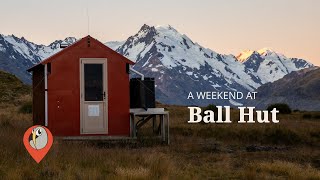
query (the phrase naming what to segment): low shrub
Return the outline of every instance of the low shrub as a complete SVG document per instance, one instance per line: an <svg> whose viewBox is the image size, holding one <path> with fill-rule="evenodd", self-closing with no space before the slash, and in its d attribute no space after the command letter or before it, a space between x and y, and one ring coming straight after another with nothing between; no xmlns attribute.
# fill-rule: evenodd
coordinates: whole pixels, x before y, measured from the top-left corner
<svg viewBox="0 0 320 180"><path fill-rule="evenodd" d="M305 119L311 119L312 117L312 115L310 114L303 114L302 118Z"/></svg>
<svg viewBox="0 0 320 180"><path fill-rule="evenodd" d="M313 118L316 119L320 119L320 115L314 115Z"/></svg>
<svg viewBox="0 0 320 180"><path fill-rule="evenodd" d="M212 104L209 104L207 107L203 108L202 109L202 113L207 110L210 110L216 113L218 112L218 107L217 109L216 105Z"/></svg>
<svg viewBox="0 0 320 180"><path fill-rule="evenodd" d="M203 113L207 110L213 111L214 113L214 119L217 120L218 120L218 107L217 109L216 105L212 104L210 104L206 107L202 108L202 112L201 113L202 117L206 115L206 114ZM225 119L225 113L222 114L222 119ZM206 124L202 121L201 122L202 124ZM224 110L223 111L224 113Z"/></svg>
<svg viewBox="0 0 320 180"><path fill-rule="evenodd" d="M31 114L32 112L32 102L30 101L28 101L24 103L20 106L18 112L19 110L19 113L27 114Z"/></svg>
<svg viewBox="0 0 320 180"><path fill-rule="evenodd" d="M291 114L292 111L290 107L289 106L289 105L282 103L275 103L277 104L272 104L268 106L267 110L270 111L271 111L275 108L280 112L278 113L285 114Z"/></svg>

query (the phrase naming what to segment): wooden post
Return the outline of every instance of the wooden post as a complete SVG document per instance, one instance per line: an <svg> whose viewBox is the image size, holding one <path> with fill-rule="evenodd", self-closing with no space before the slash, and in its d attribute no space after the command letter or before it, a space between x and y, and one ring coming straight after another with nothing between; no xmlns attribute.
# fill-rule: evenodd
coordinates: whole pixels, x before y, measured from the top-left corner
<svg viewBox="0 0 320 180"><path fill-rule="evenodd" d="M134 138L136 138L136 129L135 120L135 116L136 115L132 114L130 116L130 122L131 132L131 136Z"/></svg>
<svg viewBox="0 0 320 180"><path fill-rule="evenodd" d="M170 144L169 133L169 113L166 114L167 118L167 123L166 121L167 129L167 134L166 138L168 146Z"/></svg>
<svg viewBox="0 0 320 180"><path fill-rule="evenodd" d="M164 116L163 114L160 115L161 127L161 133L162 141L165 142L166 140L166 135L165 131L166 131L165 127Z"/></svg>
<svg viewBox="0 0 320 180"><path fill-rule="evenodd" d="M132 120L133 122L132 118L132 114L130 114L130 137L133 137L133 125Z"/></svg>
<svg viewBox="0 0 320 180"><path fill-rule="evenodd" d="M153 125L153 132L155 135L157 127L156 126L156 115L154 115L153 118L153 123L152 121Z"/></svg>

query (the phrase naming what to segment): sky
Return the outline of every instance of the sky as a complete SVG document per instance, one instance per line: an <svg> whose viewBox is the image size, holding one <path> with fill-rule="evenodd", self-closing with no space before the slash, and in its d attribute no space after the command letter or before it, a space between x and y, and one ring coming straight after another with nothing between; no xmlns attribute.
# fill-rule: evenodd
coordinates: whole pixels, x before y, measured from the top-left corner
<svg viewBox="0 0 320 180"><path fill-rule="evenodd" d="M249 49L256 50L266 47L270 48L289 57L303 58L320 67L320 0L196 0L116 0L56 0L52 1L46 0L0 0L0 15L1 19L0 34L8 35L13 34L19 37L24 37L28 40L40 44L49 44L55 40L71 36L79 38L88 35L88 23L89 25L89 34L103 42L115 40L124 40L138 31L143 24L154 25L165 25L169 24L181 33L185 34L195 42L219 53L238 55L241 51Z"/></svg>

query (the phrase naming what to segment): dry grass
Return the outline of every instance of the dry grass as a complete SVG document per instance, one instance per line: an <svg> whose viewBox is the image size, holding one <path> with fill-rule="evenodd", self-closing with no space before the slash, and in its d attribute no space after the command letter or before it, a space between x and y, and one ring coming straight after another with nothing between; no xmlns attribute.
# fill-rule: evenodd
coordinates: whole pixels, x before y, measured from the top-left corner
<svg viewBox="0 0 320 180"><path fill-rule="evenodd" d="M55 140L53 147L43 161L39 164L35 163L24 148L22 141L24 131L33 124L31 115L18 113L19 107L2 103L0 111L0 179L113 179L320 179L320 119L303 119L303 112L298 112L280 117L280 124L260 125L256 124L252 125L240 124L219 125L187 124L189 113L187 107L171 106L165 106L170 110L171 124L171 146L162 145L153 140L140 140L136 146L126 145L120 147L115 145L104 146L100 143L82 142L70 142ZM271 150L248 152L245 147L253 145L272 147ZM25 97L20 100L22 104L30 99ZM233 118L236 118L237 111L233 111ZM146 126L144 129L147 135L148 130ZM320 114L314 111L313 115Z"/></svg>
<svg viewBox="0 0 320 180"><path fill-rule="evenodd" d="M300 165L295 163L280 161L276 161L272 162L264 162L254 163L251 165L251 169L255 170L255 172L262 174L266 177L271 178L273 177L279 179L306 179L304 178L313 179L319 179L319 171L318 171L314 168L313 168L309 165Z"/></svg>

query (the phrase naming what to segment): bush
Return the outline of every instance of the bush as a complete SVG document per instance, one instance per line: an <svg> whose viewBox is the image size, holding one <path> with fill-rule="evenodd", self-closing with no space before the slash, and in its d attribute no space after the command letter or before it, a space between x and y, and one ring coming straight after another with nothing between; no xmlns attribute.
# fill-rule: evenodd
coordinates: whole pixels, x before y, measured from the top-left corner
<svg viewBox="0 0 320 180"><path fill-rule="evenodd" d="M305 119L311 119L312 117L312 115L310 114L303 114L302 118Z"/></svg>
<svg viewBox="0 0 320 180"><path fill-rule="evenodd" d="M320 115L319 114L315 114L313 115L309 113L304 113L306 114L303 114L302 118L305 119L320 119Z"/></svg>
<svg viewBox="0 0 320 180"><path fill-rule="evenodd" d="M209 104L208 106L202 109L202 112L207 111L205 110L210 110L216 113L217 111L218 113L218 108L213 104Z"/></svg>
<svg viewBox="0 0 320 180"><path fill-rule="evenodd" d="M206 114L203 113L208 110L215 112L214 113L214 120L217 121L218 119L218 107L217 109L216 105L212 104L210 104L206 107L202 108L202 110L201 114L203 118ZM222 115L222 120L226 119L225 118L225 115L224 110L222 110L223 114ZM202 124L207 124L205 123L204 122L204 121L199 122Z"/></svg>
<svg viewBox="0 0 320 180"><path fill-rule="evenodd" d="M316 119L320 119L320 115L314 115L313 118Z"/></svg>
<svg viewBox="0 0 320 180"><path fill-rule="evenodd" d="M275 108L280 112L278 113L285 114L291 114L291 112L292 112L290 107L286 104L282 103L278 103L276 104L272 104L268 106L267 110L270 111L271 111Z"/></svg>
<svg viewBox="0 0 320 180"><path fill-rule="evenodd" d="M31 114L32 112L32 103L33 102L29 101L24 103L20 106L19 111L19 113L27 114Z"/></svg>
<svg viewBox="0 0 320 180"><path fill-rule="evenodd" d="M218 107L217 109L216 105L212 104L210 104L206 107L202 108L202 110L201 115L204 116L205 114L203 113L207 110L210 110L214 112L214 116L215 120L217 119L218 115Z"/></svg>

